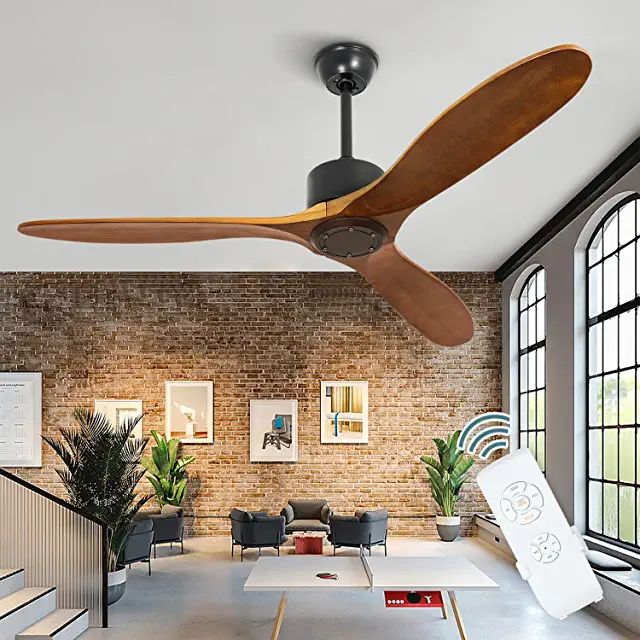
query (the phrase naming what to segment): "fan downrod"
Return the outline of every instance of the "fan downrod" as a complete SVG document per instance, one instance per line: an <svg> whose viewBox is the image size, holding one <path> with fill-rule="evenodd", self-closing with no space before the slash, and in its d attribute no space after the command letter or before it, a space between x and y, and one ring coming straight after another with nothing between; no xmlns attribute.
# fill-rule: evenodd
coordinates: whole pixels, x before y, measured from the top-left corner
<svg viewBox="0 0 640 640"><path fill-rule="evenodd" d="M322 49L315 57L314 65L320 79L330 92L340 97L341 129L341 157L318 165L309 174L307 180L307 206L311 207L318 203L332 200L353 192L371 183L383 174L383 169L372 163L352 156L352 97L361 93L365 90L378 66L378 58L374 51L365 45L353 43L332 44Z"/></svg>

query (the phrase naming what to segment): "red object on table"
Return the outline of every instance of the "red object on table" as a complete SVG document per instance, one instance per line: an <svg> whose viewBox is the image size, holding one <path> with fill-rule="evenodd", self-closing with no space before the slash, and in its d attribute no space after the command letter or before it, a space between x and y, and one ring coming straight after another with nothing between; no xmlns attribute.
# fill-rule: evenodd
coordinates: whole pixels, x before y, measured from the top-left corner
<svg viewBox="0 0 640 640"><path fill-rule="evenodd" d="M320 534L299 534L294 535L295 553L298 554L306 554L323 555L323 543L324 535Z"/></svg>
<svg viewBox="0 0 640 640"><path fill-rule="evenodd" d="M432 607L443 608L443 600L440 591L419 591L415 592L401 591L384 591L385 602L385 606L389 608L403 608ZM420 601L413 603L408 601L409 593L415 594L419 596Z"/></svg>

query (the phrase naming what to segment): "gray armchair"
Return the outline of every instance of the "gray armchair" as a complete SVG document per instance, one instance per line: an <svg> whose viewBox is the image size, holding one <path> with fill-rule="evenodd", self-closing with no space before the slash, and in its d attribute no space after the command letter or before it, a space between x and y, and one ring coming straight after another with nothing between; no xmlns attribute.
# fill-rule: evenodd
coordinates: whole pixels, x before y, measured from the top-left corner
<svg viewBox="0 0 640 640"><path fill-rule="evenodd" d="M287 539L285 532L285 518L281 516L271 516L265 512L257 512L245 511L233 508L229 516L231 523L231 535L232 539L231 554L233 559L235 546L240 546L241 563L244 556L244 550L250 548L257 548L259 557L263 547L276 549L279 557L280 547Z"/></svg>
<svg viewBox="0 0 640 640"><path fill-rule="evenodd" d="M288 535L295 532L314 531L329 533L329 527L328 523L331 512L326 500L320 499L314 500L289 500L287 506L281 511L281 515L285 517L286 521L285 531Z"/></svg>
<svg viewBox="0 0 640 640"><path fill-rule="evenodd" d="M151 549L154 538L154 522L144 513L139 513L134 520L134 525L129 535L119 558L120 563L127 565L131 568L131 564L137 562L148 562L148 574L151 575Z"/></svg>
<svg viewBox="0 0 640 640"><path fill-rule="evenodd" d="M171 543L171 549L174 542L181 544L181 553L184 553L183 535L184 531L184 512L182 508L170 505L165 505L160 509L149 510L145 512L153 522L154 528L154 557L157 557L157 553L156 544Z"/></svg>
<svg viewBox="0 0 640 640"><path fill-rule="evenodd" d="M346 547L368 549L370 556L372 546L382 545L387 556L387 544L388 514L386 509L379 510L358 512L353 516L332 515L329 521L330 531L328 538L332 544L334 556L337 548Z"/></svg>

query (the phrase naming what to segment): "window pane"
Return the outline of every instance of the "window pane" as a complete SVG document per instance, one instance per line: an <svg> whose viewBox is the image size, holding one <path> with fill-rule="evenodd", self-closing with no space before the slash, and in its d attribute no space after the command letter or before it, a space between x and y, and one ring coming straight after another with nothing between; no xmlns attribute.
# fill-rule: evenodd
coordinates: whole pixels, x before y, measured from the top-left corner
<svg viewBox="0 0 640 640"><path fill-rule="evenodd" d="M604 332L604 343L603 347L604 371L611 371L618 368L618 317L616 316L603 322Z"/></svg>
<svg viewBox="0 0 640 640"><path fill-rule="evenodd" d="M604 377L603 401L604 407L604 425L608 426L618 425L618 395L617 374L612 374Z"/></svg>
<svg viewBox="0 0 640 640"><path fill-rule="evenodd" d="M520 295L519 300L519 309L521 310L525 309L528 305L527 287L524 287Z"/></svg>
<svg viewBox="0 0 640 640"><path fill-rule="evenodd" d="M602 494L603 488L601 483L597 482L589 482L589 529L597 533L602 533L602 519L603 515L602 510Z"/></svg>
<svg viewBox="0 0 640 640"><path fill-rule="evenodd" d="M536 351L537 369L537 384L539 388L544 387L546 383L545 380L545 347L542 347Z"/></svg>
<svg viewBox="0 0 640 640"><path fill-rule="evenodd" d="M621 208L618 215L619 221L619 235L620 245L625 244L635 238L636 234L635 222L636 224L635 212L636 200L630 202Z"/></svg>
<svg viewBox="0 0 640 640"><path fill-rule="evenodd" d="M536 396L535 393L529 393L528 396L528 414L527 429L531 429L531 430L535 429L535 423L536 419L535 414L536 413L535 408L535 400Z"/></svg>
<svg viewBox="0 0 640 640"><path fill-rule="evenodd" d="M531 391L536 388L536 356L535 352L528 353L528 387Z"/></svg>
<svg viewBox="0 0 640 640"><path fill-rule="evenodd" d="M545 390L538 390L537 393L537 421L536 428L540 430L545 429Z"/></svg>
<svg viewBox="0 0 640 640"><path fill-rule="evenodd" d="M603 435L601 429L593 429L589 431L589 476L592 478L602 478L602 439Z"/></svg>
<svg viewBox="0 0 640 640"><path fill-rule="evenodd" d="M536 340L536 323L535 319L536 315L536 304L528 309L528 340L527 344L531 345L535 344Z"/></svg>
<svg viewBox="0 0 640 640"><path fill-rule="evenodd" d="M606 311L618 305L618 261L617 254L605 260L603 264L604 272L604 289L603 310Z"/></svg>
<svg viewBox="0 0 640 640"><path fill-rule="evenodd" d="M618 434L617 429L605 429L604 434L604 478L608 480L618 481Z"/></svg>
<svg viewBox="0 0 640 640"><path fill-rule="evenodd" d="M546 295L545 270L541 269L536 273L537 289L537 295L538 299L542 298Z"/></svg>
<svg viewBox="0 0 640 640"><path fill-rule="evenodd" d="M537 455L536 457L538 464L543 472L545 471L545 432L539 432L536 434L537 440L537 446L536 444L537 451Z"/></svg>
<svg viewBox="0 0 640 640"><path fill-rule="evenodd" d="M617 485L605 484L604 487L604 535L612 537L617 537L618 531L617 523L618 519L618 504Z"/></svg>
<svg viewBox="0 0 640 640"><path fill-rule="evenodd" d="M527 395L525 394L520 396L520 413L519 426L521 431L528 429L527 406Z"/></svg>
<svg viewBox="0 0 640 640"><path fill-rule="evenodd" d="M528 328L528 313L523 311L520 315L520 347L521 349L527 346Z"/></svg>
<svg viewBox="0 0 640 640"><path fill-rule="evenodd" d="M545 331L546 327L545 322L545 302L544 300L537 303L537 317L536 321L537 333L537 337L536 341L541 342L545 337Z"/></svg>
<svg viewBox="0 0 640 640"><path fill-rule="evenodd" d="M520 391L526 391L527 387L527 366L528 358L527 354L520 357Z"/></svg>
<svg viewBox="0 0 640 640"><path fill-rule="evenodd" d="M602 393L602 376L589 380L589 424L592 426L602 426L602 404L603 400Z"/></svg>
<svg viewBox="0 0 640 640"><path fill-rule="evenodd" d="M633 543L635 540L635 494L635 489L632 487L620 486L620 495L619 513L620 515L619 534L620 540Z"/></svg>
<svg viewBox="0 0 640 640"><path fill-rule="evenodd" d="M620 346L619 361L619 368L625 368L634 365L636 349L635 348L635 310L631 310L621 315L619 322L619 342Z"/></svg>
<svg viewBox="0 0 640 640"><path fill-rule="evenodd" d="M629 245L620 251L619 258L619 268L620 292L619 303L621 304L634 298L636 287L635 279L636 275L635 260L635 245Z"/></svg>
<svg viewBox="0 0 640 640"><path fill-rule="evenodd" d="M620 430L620 438L619 442L620 456L620 482L635 483L635 478L634 457L635 459L634 442L636 437L635 428L626 428Z"/></svg>
<svg viewBox="0 0 640 640"><path fill-rule="evenodd" d="M618 248L618 218L616 213L609 218L605 224L603 232L603 251L605 256L610 254Z"/></svg>
<svg viewBox="0 0 640 640"><path fill-rule="evenodd" d="M589 246L588 253L588 264L591 265L596 262L602 258L602 229L599 229L597 233L592 240Z"/></svg>
<svg viewBox="0 0 640 640"><path fill-rule="evenodd" d="M619 424L626 425L635 423L635 407L636 395L635 370L631 369L621 373L619 380Z"/></svg>
<svg viewBox="0 0 640 640"><path fill-rule="evenodd" d="M594 317L602 312L602 265L601 263L589 270L588 281L589 317Z"/></svg>
<svg viewBox="0 0 640 640"><path fill-rule="evenodd" d="M602 322L589 327L589 353L588 357L589 361L589 374L591 375L602 372Z"/></svg>

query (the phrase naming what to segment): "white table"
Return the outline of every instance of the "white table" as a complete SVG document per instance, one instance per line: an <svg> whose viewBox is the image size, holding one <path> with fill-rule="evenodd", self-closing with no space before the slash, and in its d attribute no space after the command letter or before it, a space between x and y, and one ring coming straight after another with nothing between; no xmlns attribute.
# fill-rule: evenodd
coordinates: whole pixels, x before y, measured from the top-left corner
<svg viewBox="0 0 640 640"><path fill-rule="evenodd" d="M272 640L278 639L284 617L288 591L368 591L372 593L376 590L417 591L447 591L461 639L468 640L455 594L459 590L497 589L498 585L470 562L461 556L403 557L366 557L362 555L346 557L292 556L276 558L259 558L244 586L244 591L277 591L282 593L272 633ZM337 580L317 578L318 573L330 573L339 575ZM447 611L443 596L442 614L447 619Z"/></svg>

